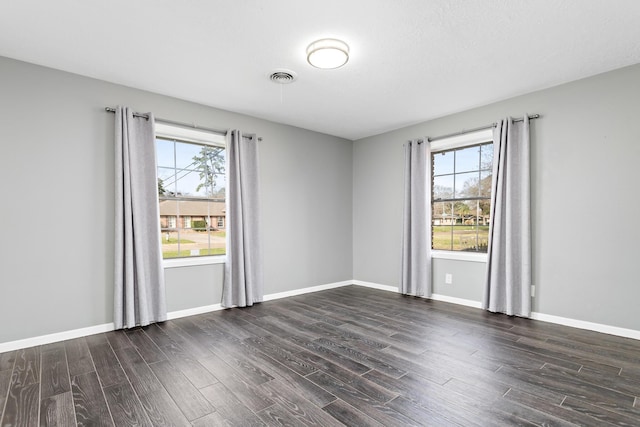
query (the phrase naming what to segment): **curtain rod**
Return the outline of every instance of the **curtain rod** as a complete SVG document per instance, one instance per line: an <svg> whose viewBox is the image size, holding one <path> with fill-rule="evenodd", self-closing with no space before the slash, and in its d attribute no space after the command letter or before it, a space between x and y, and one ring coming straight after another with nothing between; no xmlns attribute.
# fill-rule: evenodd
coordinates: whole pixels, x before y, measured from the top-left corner
<svg viewBox="0 0 640 427"><path fill-rule="evenodd" d="M155 121L168 124L201 130L219 135L226 136L228 132L227 130L211 129L213 128L202 127L192 124L180 122L159 118L155 117ZM148 115L146 114L134 112L132 116L142 118L149 119ZM105 107L105 111L115 113L117 109L110 107ZM258 137L258 141L262 141L262 137Z"/></svg>
<svg viewBox="0 0 640 427"><path fill-rule="evenodd" d="M434 141L448 138L478 131L489 129L497 126L496 121L490 125L475 128L461 131L444 135L433 137L428 137L427 140L429 143ZM535 114L529 115L529 119L536 119L540 118L540 114ZM519 122L524 120L524 117L513 119L514 122Z"/></svg>

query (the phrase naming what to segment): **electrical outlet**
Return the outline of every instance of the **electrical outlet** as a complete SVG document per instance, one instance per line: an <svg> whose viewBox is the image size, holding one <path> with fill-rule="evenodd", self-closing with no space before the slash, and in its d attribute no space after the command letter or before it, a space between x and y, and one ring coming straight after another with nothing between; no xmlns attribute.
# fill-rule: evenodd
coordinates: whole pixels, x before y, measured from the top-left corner
<svg viewBox="0 0 640 427"><path fill-rule="evenodd" d="M446 275L445 273L445 284L452 284L452 274L447 273Z"/></svg>

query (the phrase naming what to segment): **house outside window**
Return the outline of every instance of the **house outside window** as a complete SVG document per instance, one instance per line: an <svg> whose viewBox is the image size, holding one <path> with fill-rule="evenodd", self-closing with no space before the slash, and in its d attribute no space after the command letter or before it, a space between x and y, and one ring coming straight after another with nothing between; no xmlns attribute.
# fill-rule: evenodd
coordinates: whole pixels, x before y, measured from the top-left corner
<svg viewBox="0 0 640 427"><path fill-rule="evenodd" d="M159 207L162 232L162 251L164 259L175 258L188 258L223 255L226 253L226 235L223 227L214 228L209 225L226 211L225 166L226 161L225 140L223 136L198 130L188 129L156 123L156 142Z"/></svg>
<svg viewBox="0 0 640 427"><path fill-rule="evenodd" d="M446 141L435 141L431 143L432 178L432 246L434 250L486 253L488 246L488 233L490 217L491 188L493 157L493 144L490 132L484 132L478 135Z"/></svg>

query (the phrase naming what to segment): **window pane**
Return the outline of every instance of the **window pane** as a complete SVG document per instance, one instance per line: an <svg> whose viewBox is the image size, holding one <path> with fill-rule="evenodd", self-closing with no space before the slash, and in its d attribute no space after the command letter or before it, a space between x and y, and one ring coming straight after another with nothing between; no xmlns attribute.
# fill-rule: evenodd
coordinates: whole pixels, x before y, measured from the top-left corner
<svg viewBox="0 0 640 427"><path fill-rule="evenodd" d="M209 247L200 249L200 255L204 256L207 255L223 255L226 253L225 249L226 235L226 231L218 229L216 232L212 227L208 233L210 241Z"/></svg>
<svg viewBox="0 0 640 427"><path fill-rule="evenodd" d="M201 190L200 184L200 180L196 172L187 170L178 169L175 181L176 187L176 194L179 196L190 196L194 197L199 196L206 197L206 192Z"/></svg>
<svg viewBox="0 0 640 427"><path fill-rule="evenodd" d="M180 230L178 227L178 202L171 200L160 200L160 238L162 242L162 254L163 258L169 258L176 255L180 249Z"/></svg>
<svg viewBox="0 0 640 427"><path fill-rule="evenodd" d="M159 167L168 167L173 168L175 163L174 158L174 145L173 141L171 141L160 139L156 139L156 151L157 163Z"/></svg>
<svg viewBox="0 0 640 427"><path fill-rule="evenodd" d="M176 190L174 175L176 170L172 168L158 167L157 176L158 174L158 192L159 196L166 196L170 195L175 194Z"/></svg>
<svg viewBox="0 0 640 427"><path fill-rule="evenodd" d="M439 153L434 153L433 158L433 175L435 176L445 174L450 174L454 172L454 154L451 150L447 152Z"/></svg>
<svg viewBox="0 0 640 427"><path fill-rule="evenodd" d="M452 202L440 202L433 204L432 221L432 234L433 232L432 248L439 250L452 250L452 225L455 220L452 211Z"/></svg>
<svg viewBox="0 0 640 427"><path fill-rule="evenodd" d="M450 225L454 223L453 206L453 202L437 202L433 204L432 217L432 221L433 225Z"/></svg>
<svg viewBox="0 0 640 427"><path fill-rule="evenodd" d="M456 220L455 223L458 224L463 224L471 217L475 216L475 210L472 201L456 201L453 208L454 212L454 216Z"/></svg>
<svg viewBox="0 0 640 427"><path fill-rule="evenodd" d="M487 221L486 225L478 225L478 249L477 247L478 252L484 252L486 253L488 249L489 226Z"/></svg>
<svg viewBox="0 0 640 427"><path fill-rule="evenodd" d="M194 170L196 167L196 163L194 162L194 158L203 147L204 146L192 144L179 142L175 142L175 146L176 156L175 164L176 168L181 169Z"/></svg>
<svg viewBox="0 0 640 427"><path fill-rule="evenodd" d="M224 149L218 147L202 146L198 152L193 158L195 164L194 168L193 179L196 184L194 188L194 193L201 197L219 197L219 192L225 185L225 153Z"/></svg>
<svg viewBox="0 0 640 427"><path fill-rule="evenodd" d="M456 150L455 153L455 172L458 173L479 170L480 160L479 156L480 154L480 146Z"/></svg>
<svg viewBox="0 0 640 427"><path fill-rule="evenodd" d="M468 224L459 224L453 226L453 250L461 251L482 252L487 252L488 234L488 225L473 224L471 220Z"/></svg>
<svg viewBox="0 0 640 427"><path fill-rule="evenodd" d="M472 250L475 251L477 234L476 233L476 227L473 225L461 224L453 227L454 228L453 249L461 251L468 251Z"/></svg>
<svg viewBox="0 0 640 427"><path fill-rule="evenodd" d="M480 197L485 197L490 198L491 194L492 178L492 171L483 171L479 173L481 178L480 177L479 193Z"/></svg>
<svg viewBox="0 0 640 427"><path fill-rule="evenodd" d="M479 182L479 172L467 172L469 173L455 174L455 198L474 197L478 197L479 195L478 180Z"/></svg>
<svg viewBox="0 0 640 427"><path fill-rule="evenodd" d="M480 147L481 151L481 168L491 170L493 166L493 160L494 148L492 143L490 144L483 145Z"/></svg>
<svg viewBox="0 0 640 427"><path fill-rule="evenodd" d="M453 175L446 175L446 176L433 177L433 200L445 199L449 199L453 198L453 189L454 179Z"/></svg>
<svg viewBox="0 0 640 427"><path fill-rule="evenodd" d="M170 200L160 200L160 213L161 221L160 219L161 230L164 231L169 228L175 228L170 226L170 223L177 214L178 205L176 201Z"/></svg>

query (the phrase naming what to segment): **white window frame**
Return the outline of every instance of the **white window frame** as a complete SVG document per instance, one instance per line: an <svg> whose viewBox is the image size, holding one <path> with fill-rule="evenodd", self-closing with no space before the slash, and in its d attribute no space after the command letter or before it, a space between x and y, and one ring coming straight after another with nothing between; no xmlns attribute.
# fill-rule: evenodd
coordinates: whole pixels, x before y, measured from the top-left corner
<svg viewBox="0 0 640 427"><path fill-rule="evenodd" d="M490 128L482 130L445 138L430 142L431 153L435 153L479 144L491 141L493 141L493 128ZM441 259L456 260L474 262L487 262L487 253L478 253L457 251L439 250L432 250L431 255L432 259Z"/></svg>
<svg viewBox="0 0 640 427"><path fill-rule="evenodd" d="M209 145L226 148L226 140L225 136L197 129L193 129L164 123L155 121L155 136L161 138L174 139L187 142L192 142L205 145ZM163 259L163 268L171 268L191 266L221 264L226 263L226 255L214 255L206 256Z"/></svg>

